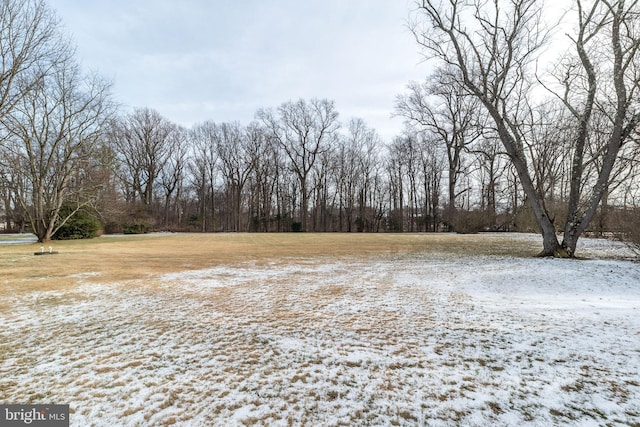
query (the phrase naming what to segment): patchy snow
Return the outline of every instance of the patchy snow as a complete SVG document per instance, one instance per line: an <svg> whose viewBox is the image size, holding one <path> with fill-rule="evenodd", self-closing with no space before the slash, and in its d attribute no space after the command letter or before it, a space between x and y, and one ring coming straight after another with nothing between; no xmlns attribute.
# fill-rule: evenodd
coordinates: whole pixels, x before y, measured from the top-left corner
<svg viewBox="0 0 640 427"><path fill-rule="evenodd" d="M12 233L6 234L2 233L4 234L0 234L0 245L12 245L25 244L29 244L37 242L37 238L34 234L20 233Z"/></svg>
<svg viewBox="0 0 640 427"><path fill-rule="evenodd" d="M274 425L413 425L446 426L632 425L640 423L640 264L617 260L584 260L528 259L499 256L461 256L425 253L373 258L276 260L268 265L238 264L162 276L156 281L92 285L83 283L75 289L13 296L10 307L0 313L0 401L4 403L70 403L72 425ZM592 256L620 251L618 244L583 238L581 249Z"/></svg>

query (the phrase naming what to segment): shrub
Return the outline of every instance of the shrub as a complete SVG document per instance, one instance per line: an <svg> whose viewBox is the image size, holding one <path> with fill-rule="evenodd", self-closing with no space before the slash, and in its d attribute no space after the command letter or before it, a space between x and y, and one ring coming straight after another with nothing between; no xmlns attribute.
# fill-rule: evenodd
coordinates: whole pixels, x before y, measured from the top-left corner
<svg viewBox="0 0 640 427"><path fill-rule="evenodd" d="M457 211L454 216L452 222L453 231L460 234L474 234L484 230L490 229L492 226L489 222L488 214L483 211Z"/></svg>
<svg viewBox="0 0 640 427"><path fill-rule="evenodd" d="M153 217L149 214L144 206L124 206L122 210L111 214L105 226L105 233L110 234L122 233L125 234L144 234L153 231L155 224Z"/></svg>
<svg viewBox="0 0 640 427"><path fill-rule="evenodd" d="M122 232L125 234L145 234L150 232L154 228L150 222L138 222L136 223L132 223L122 224Z"/></svg>
<svg viewBox="0 0 640 427"><path fill-rule="evenodd" d="M122 232L125 234L144 234L148 233L152 231L154 226L154 222L153 218L142 209L140 209L129 214L124 220L122 224Z"/></svg>
<svg viewBox="0 0 640 427"><path fill-rule="evenodd" d="M621 231L615 234L619 236L636 255L636 256L640 257L640 209L638 208L625 210L617 215L617 222Z"/></svg>
<svg viewBox="0 0 640 427"><path fill-rule="evenodd" d="M84 207L74 213L58 230L52 238L59 240L86 239L97 237L102 227L101 223L97 218L96 212L92 208ZM73 212L74 208L70 206L63 206L60 212L60 218L65 218Z"/></svg>

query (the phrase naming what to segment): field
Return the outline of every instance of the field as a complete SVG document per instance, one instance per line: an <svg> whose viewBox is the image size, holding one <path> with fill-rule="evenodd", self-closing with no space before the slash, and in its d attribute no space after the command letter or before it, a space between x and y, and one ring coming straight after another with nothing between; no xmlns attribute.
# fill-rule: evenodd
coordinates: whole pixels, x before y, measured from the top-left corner
<svg viewBox="0 0 640 427"><path fill-rule="evenodd" d="M620 243L584 238L579 247L582 261L533 258L540 249L540 239L534 235L490 234L473 236L417 234L155 234L146 236L104 237L90 241L53 242L57 255L35 256L40 244L0 245L0 403L70 403L72 426L252 425L365 426L394 425L455 426L640 425L640 264L623 259L628 253Z"/></svg>

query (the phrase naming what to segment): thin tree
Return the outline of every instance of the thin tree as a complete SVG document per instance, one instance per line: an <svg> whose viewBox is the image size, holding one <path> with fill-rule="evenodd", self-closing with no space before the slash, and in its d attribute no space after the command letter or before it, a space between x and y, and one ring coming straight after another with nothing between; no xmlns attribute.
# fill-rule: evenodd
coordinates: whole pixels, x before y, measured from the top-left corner
<svg viewBox="0 0 640 427"><path fill-rule="evenodd" d="M274 203L276 207L275 216L278 217L277 188L280 177L280 156L277 146L267 136L265 128L255 121L246 126L246 135L250 154L254 165L251 179L252 185L251 209L253 221L252 226L254 230L267 232L272 231L271 226Z"/></svg>
<svg viewBox="0 0 640 427"><path fill-rule="evenodd" d="M219 160L217 152L215 148L215 123L208 121L191 128L190 137L193 147L193 155L190 165L191 175L198 199L198 215L202 232L214 230L215 221L215 190Z"/></svg>
<svg viewBox="0 0 640 427"><path fill-rule="evenodd" d="M432 140L428 140L428 138L436 138L434 134L421 133L415 137L420 138L420 158L421 176L424 195L424 209L425 231L430 231L437 232L441 221L440 206L440 201L442 190L442 181L446 165L444 149L441 145Z"/></svg>
<svg viewBox="0 0 640 427"><path fill-rule="evenodd" d="M188 159L189 149L186 129L177 126L175 130L172 134L170 144L172 148L168 159L161 171L159 180L162 188L164 199L164 209L163 222L165 227L169 227L171 222L170 214L172 210L175 214L175 219L179 225L181 218L180 202L183 190ZM172 199L174 200L173 209L171 205Z"/></svg>
<svg viewBox="0 0 640 427"><path fill-rule="evenodd" d="M448 163L448 203L446 219L450 222L455 221L456 199L467 190L459 188L459 180L464 170L463 157L466 148L480 136L477 127L479 106L477 99L469 95L455 74L455 70L442 68L429 80L422 83L410 82L408 86L408 93L396 96L396 109L397 113L407 119L408 123L422 131L432 133L435 137L426 140L441 144L445 147Z"/></svg>
<svg viewBox="0 0 640 427"><path fill-rule="evenodd" d="M370 178L373 160L373 154L380 144L378 134L360 118L354 118L349 121L346 129L347 133L339 138L335 154L336 167L334 177L338 201L338 230L352 232L355 225L358 231L364 231L366 219L366 202L369 198L368 193L371 185Z"/></svg>
<svg viewBox="0 0 640 427"><path fill-rule="evenodd" d="M338 113L335 109L334 102L324 99L312 99L308 101L301 99L295 102L285 102L275 111L262 109L258 111L257 116L263 123L268 130L269 134L278 144L289 160L289 165L297 177L300 191L300 220L303 231L308 229L308 221L310 185L309 180L310 174L320 154L328 149L328 142L339 127Z"/></svg>
<svg viewBox="0 0 640 427"><path fill-rule="evenodd" d="M149 212L154 202L155 189L159 184L160 173L171 156L174 140L173 133L177 131L175 125L160 115L157 111L147 108L139 108L121 119L114 122L111 137L111 142L117 150L121 164L121 179L126 186L131 189L130 194L134 199L129 202L140 200Z"/></svg>
<svg viewBox="0 0 640 427"><path fill-rule="evenodd" d="M253 141L249 139L245 129L237 122L223 123L215 127L215 138L216 150L221 163L221 170L226 183L226 190L228 194L228 198L231 209L229 213L231 217L228 226L231 231L242 231L242 216L243 198L245 187L254 169L256 156L251 151Z"/></svg>

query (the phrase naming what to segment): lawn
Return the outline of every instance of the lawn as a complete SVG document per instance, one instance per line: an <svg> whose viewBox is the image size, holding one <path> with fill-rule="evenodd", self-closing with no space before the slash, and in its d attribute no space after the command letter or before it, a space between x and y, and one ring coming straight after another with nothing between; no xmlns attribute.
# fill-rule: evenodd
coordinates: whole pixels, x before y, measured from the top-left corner
<svg viewBox="0 0 640 427"><path fill-rule="evenodd" d="M464 236L448 234L156 234L147 236L105 237L89 241L53 242L57 255L35 256L40 244L0 245L0 403L70 403L72 425L314 425L628 425L640 425L640 264L618 258L626 253L624 247L614 242L584 238L579 249L586 260L535 259L541 240L533 235L495 234Z"/></svg>
<svg viewBox="0 0 640 427"><path fill-rule="evenodd" d="M125 236L108 236L91 240L61 241L43 245L37 243L22 246L0 245L0 265L5 285L19 285L18 289L49 289L76 283L75 275L88 273L100 277L99 281L131 280L164 273L206 268L218 265L250 261L258 263L280 259L303 257L320 259L338 257L365 257L403 253L428 252L449 252L461 254L508 254L531 256L539 251L538 242L524 241L520 239L505 239L503 235L483 235L481 240L472 235L438 234L325 234L301 233L263 234L238 233L222 234L178 234L160 233L147 235ZM42 245L47 252L49 247L61 253L52 257L33 258L33 253L41 250Z"/></svg>

